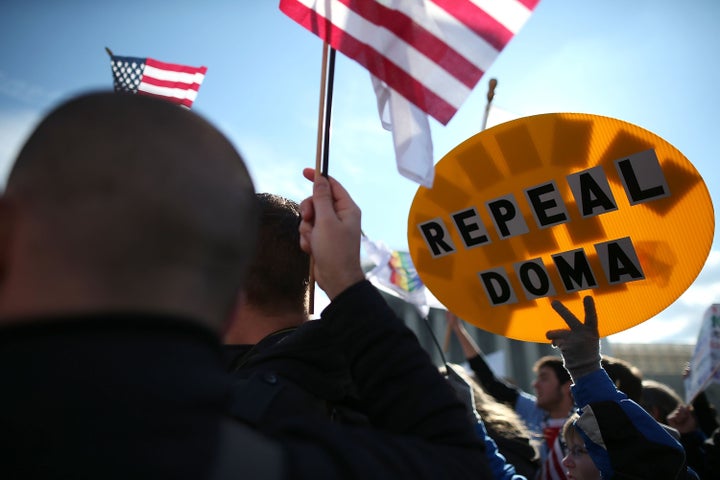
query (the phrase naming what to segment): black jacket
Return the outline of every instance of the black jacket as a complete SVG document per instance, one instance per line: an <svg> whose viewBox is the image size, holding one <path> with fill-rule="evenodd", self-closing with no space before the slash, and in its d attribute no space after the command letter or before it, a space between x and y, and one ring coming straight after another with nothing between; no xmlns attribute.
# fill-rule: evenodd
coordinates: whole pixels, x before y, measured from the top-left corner
<svg viewBox="0 0 720 480"><path fill-rule="evenodd" d="M319 416L321 420L330 420L347 424L360 425L369 423L357 397L345 358L336 351L323 350L328 356L324 358L316 356L315 350L324 348L304 333L307 327L301 327L298 334L302 337L299 341L295 339L296 328L283 330L269 335L254 345L225 345L225 350L229 372L233 378L231 403L229 412L232 417L252 426L267 426L293 416ZM251 397L254 402L246 402Z"/></svg>
<svg viewBox="0 0 720 480"><path fill-rule="evenodd" d="M349 426L297 415L273 424L252 429L226 421L232 381L226 372L218 337L182 319L141 314L123 315L107 314L61 319L0 330L0 378L4 379L0 402L0 464L4 478L202 479L229 478L384 478L491 478L480 442L466 419L464 408L415 339L368 282L362 282L343 292L303 334L316 348L310 349L289 342L284 358L308 368L321 368L329 357L324 354L332 351L345 361L374 428Z"/></svg>

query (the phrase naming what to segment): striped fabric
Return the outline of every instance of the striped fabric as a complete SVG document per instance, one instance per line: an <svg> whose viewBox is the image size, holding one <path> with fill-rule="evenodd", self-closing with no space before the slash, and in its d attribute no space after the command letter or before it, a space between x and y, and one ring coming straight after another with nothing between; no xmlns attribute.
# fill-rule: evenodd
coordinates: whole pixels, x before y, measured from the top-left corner
<svg viewBox="0 0 720 480"><path fill-rule="evenodd" d="M551 419L550 421L556 421L556 424L547 425L544 429L544 433L547 451L547 456L542 465L542 470L540 476L540 480L564 480L567 478L565 474L566 470L562 464L562 460L565 454L560 441L560 431L564 422L564 418L560 424L556 419Z"/></svg>
<svg viewBox="0 0 720 480"><path fill-rule="evenodd" d="M189 109L197 97L198 91L207 71L206 67L193 67L163 62L149 58L111 56L111 62L115 91L133 93L158 97L181 105Z"/></svg>
<svg viewBox="0 0 720 480"><path fill-rule="evenodd" d="M280 9L291 18L326 41L334 48L360 63L376 77L420 109L443 124L447 124L500 52L528 19L539 0L280 0Z"/></svg>

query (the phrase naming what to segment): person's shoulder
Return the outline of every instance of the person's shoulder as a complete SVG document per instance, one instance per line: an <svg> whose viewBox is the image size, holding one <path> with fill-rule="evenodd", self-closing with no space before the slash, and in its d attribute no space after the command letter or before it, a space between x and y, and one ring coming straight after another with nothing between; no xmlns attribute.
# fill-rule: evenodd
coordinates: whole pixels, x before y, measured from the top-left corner
<svg viewBox="0 0 720 480"><path fill-rule="evenodd" d="M253 347L253 345L223 345L222 348L226 367L228 371L232 371L236 367L238 363Z"/></svg>
<svg viewBox="0 0 720 480"><path fill-rule="evenodd" d="M515 409L517 413L523 412L528 413L532 412L533 415L544 416L545 411L539 408L536 403L536 397L533 395L523 391L518 391L519 394L515 405Z"/></svg>
<svg viewBox="0 0 720 480"><path fill-rule="evenodd" d="M541 425L543 421L547 416L547 412L539 408L536 403L536 397L524 391L520 391L517 399L515 403L515 411L526 424L531 431L537 431L541 430Z"/></svg>
<svg viewBox="0 0 720 480"><path fill-rule="evenodd" d="M297 330L296 326L278 331L268 335L262 339L257 344L239 345L225 345L224 350L229 371L233 373L238 373L247 368L250 364L255 363L256 359L274 351L280 343L293 334Z"/></svg>

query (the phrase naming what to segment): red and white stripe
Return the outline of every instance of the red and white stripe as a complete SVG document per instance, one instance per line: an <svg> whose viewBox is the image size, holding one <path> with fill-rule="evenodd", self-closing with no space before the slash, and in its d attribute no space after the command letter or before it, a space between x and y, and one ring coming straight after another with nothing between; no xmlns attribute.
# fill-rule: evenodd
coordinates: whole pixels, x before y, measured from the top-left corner
<svg viewBox="0 0 720 480"><path fill-rule="evenodd" d="M566 480L566 470L562 464L562 460L565 454L562 448L559 437L552 442L552 447L548 449L548 454L543 463L540 478L542 480Z"/></svg>
<svg viewBox="0 0 720 480"><path fill-rule="evenodd" d="M193 67L169 63L147 58L141 81L138 87L138 94L156 96L190 108L197 96L198 91L207 71L207 67Z"/></svg>
<svg viewBox="0 0 720 480"><path fill-rule="evenodd" d="M529 17L540 0L281 0L280 9L291 18L329 43L332 47L360 63L374 75L422 110L443 124L448 122L498 55Z"/></svg>

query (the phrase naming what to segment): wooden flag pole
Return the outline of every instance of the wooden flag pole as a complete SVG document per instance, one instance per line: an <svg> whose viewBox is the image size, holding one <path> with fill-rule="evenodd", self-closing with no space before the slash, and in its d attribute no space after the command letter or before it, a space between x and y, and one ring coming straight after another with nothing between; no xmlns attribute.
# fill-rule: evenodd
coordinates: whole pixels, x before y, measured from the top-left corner
<svg viewBox="0 0 720 480"><path fill-rule="evenodd" d="M489 80L487 97L487 101L483 118L481 129L483 132L486 128L492 101L494 97L495 93L495 89L497 85L497 79L493 78Z"/></svg>
<svg viewBox="0 0 720 480"><path fill-rule="evenodd" d="M328 42L323 42L320 89L319 100L316 154L315 175L328 176L329 160L330 128L334 75L335 49L329 46ZM314 297L315 283L313 271L314 269L314 261L311 255L310 261L309 282L309 314L314 313Z"/></svg>

